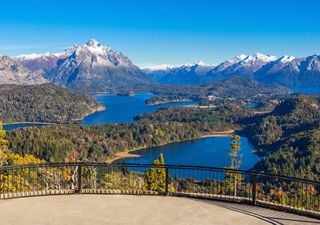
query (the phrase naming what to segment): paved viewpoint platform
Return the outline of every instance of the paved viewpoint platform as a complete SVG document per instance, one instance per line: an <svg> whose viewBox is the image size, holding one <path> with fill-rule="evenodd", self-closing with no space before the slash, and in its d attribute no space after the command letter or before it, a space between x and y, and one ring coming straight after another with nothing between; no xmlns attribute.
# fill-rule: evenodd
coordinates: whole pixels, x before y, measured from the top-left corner
<svg viewBox="0 0 320 225"><path fill-rule="evenodd" d="M185 198L154 196L136 196L114 195L67 195L63 196L53 196L35 197L6 200L0 200L0 225L101 225L105 224L112 225L150 225L167 224L180 225L207 225L221 224L225 225L230 224L248 225L269 224L320 224L320 221L304 217L252 206L211 201L200 200Z"/></svg>

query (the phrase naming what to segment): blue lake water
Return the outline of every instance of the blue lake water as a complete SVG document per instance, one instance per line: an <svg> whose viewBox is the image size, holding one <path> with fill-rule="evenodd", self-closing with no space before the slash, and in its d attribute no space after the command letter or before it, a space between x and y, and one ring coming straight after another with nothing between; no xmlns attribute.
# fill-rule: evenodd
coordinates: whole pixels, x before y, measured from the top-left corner
<svg viewBox="0 0 320 225"><path fill-rule="evenodd" d="M40 124L34 123L35 124L25 123L19 123L17 124L9 124L3 125L3 129L6 130L14 130L20 128L24 128L38 126L45 126L48 124L42 124L38 123Z"/></svg>
<svg viewBox="0 0 320 225"><path fill-rule="evenodd" d="M98 102L106 107L106 110L92 114L88 116L81 121L81 124L87 125L102 124L118 123L127 122L132 122L135 116L143 113L156 111L158 109L173 106L183 106L195 104L197 103L193 101L177 102L173 102L155 105L149 105L145 104L146 100L154 96L153 94L149 93L137 93L136 95L132 96L103 95L97 95L96 99ZM44 126L44 124L13 124L5 125L4 128L6 130L10 130L34 126Z"/></svg>
<svg viewBox="0 0 320 225"><path fill-rule="evenodd" d="M320 88L316 87L299 88L296 87L297 88L292 88L293 92L297 93L312 94L320 94Z"/></svg>
<svg viewBox="0 0 320 225"><path fill-rule="evenodd" d="M137 158L129 158L121 160L121 162L126 163L134 163L149 164L159 157L160 153L163 153L166 164L191 165L195 165L217 167L226 167L230 165L230 158L228 154L230 151L230 137L211 137L207 138L203 138L198 140L178 143L163 146L149 149L136 151L137 154L141 154L141 156ZM242 154L242 158L241 169L246 170L252 168L254 164L258 161L258 156L252 153L254 148L252 144L245 137L241 137L241 149L239 154Z"/></svg>
<svg viewBox="0 0 320 225"><path fill-rule="evenodd" d="M226 167L230 164L230 159L228 154L230 150L230 137L214 137L210 138L205 138L193 141L183 142L145 150L138 151L141 157L137 158L131 158L123 160L123 162L132 163L151 163L158 157L160 153L163 153L165 158L166 163L171 164L199 165L203 166L222 167ZM132 122L134 117L139 114L154 111L160 108L172 106L185 106L197 103L192 101L167 103L156 105L149 105L145 104L145 100L149 99L154 94L146 93L141 93L133 96L127 96L105 95L95 96L98 102L106 106L106 110L88 116L80 123L87 125L116 123L127 122ZM251 169L258 159L258 157L252 153L253 147L245 137L241 137L241 153L243 156L241 167L241 169ZM36 126L43 126L43 124L15 124L3 126L6 130L15 129L23 127Z"/></svg>
<svg viewBox="0 0 320 225"><path fill-rule="evenodd" d="M154 96L153 94L149 93L139 93L133 96L126 96L106 95L96 96L96 100L101 104L106 105L106 110L99 112L93 114L86 117L80 124L102 124L111 123L132 122L134 117L139 114L156 111L158 109L171 106L182 106L195 104L196 102L192 101L178 102L173 102L155 105L149 105L145 104L146 100Z"/></svg>

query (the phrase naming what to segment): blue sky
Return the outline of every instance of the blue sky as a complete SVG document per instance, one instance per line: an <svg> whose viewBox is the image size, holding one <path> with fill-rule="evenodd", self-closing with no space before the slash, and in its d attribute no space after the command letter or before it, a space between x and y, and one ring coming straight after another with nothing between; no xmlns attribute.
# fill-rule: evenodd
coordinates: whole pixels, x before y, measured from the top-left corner
<svg viewBox="0 0 320 225"><path fill-rule="evenodd" d="M0 16L0 55L14 55L26 53L59 52L72 45L86 42L90 38L95 38L104 44L108 44L113 48L122 52L139 65L169 64L173 65L193 62L201 60L207 63L217 63L241 53L248 54L258 52L280 56L285 54L297 56L302 56L320 53L320 0L270 0L266 1L252 0L226 0L222 1L206 0L148 0L67 0L21 0L1 1Z"/></svg>

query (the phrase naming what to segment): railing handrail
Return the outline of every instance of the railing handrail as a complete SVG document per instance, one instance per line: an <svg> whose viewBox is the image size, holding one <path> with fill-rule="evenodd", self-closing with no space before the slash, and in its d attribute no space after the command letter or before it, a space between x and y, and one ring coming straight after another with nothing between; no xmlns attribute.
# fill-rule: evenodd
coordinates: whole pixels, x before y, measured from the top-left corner
<svg viewBox="0 0 320 225"><path fill-rule="evenodd" d="M65 162L61 163L49 163L31 164L9 165L4 166L0 167L0 171L19 169L33 168L40 167L60 167L71 166L69 167L76 166L96 166L101 167L99 166L118 167L142 167L146 168L153 167L159 168L178 169L186 169L207 170L223 172L242 173L251 176L256 176L272 178L286 179L287 180L296 181L311 184L320 185L320 182L312 180L294 177L289 176L272 174L251 170L245 170L226 168L205 166L189 165L166 164L164 165L147 164L137 163L118 163L96 162Z"/></svg>

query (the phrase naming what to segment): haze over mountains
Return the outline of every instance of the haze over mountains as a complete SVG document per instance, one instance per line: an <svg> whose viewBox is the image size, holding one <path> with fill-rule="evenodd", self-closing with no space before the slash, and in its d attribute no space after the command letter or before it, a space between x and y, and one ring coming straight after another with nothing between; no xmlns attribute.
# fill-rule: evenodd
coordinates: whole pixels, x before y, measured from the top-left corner
<svg viewBox="0 0 320 225"><path fill-rule="evenodd" d="M299 58L291 56L283 56L279 58L258 53L246 56L242 54L231 59L225 61L218 65L206 64L201 62L172 67L140 68L133 63L130 59L123 54L99 43L95 40L91 38L87 43L69 48L61 53L56 53L34 54L17 56L12 59L5 56L1 57L0 64L0 83L21 84L33 84L50 82L64 86L71 89L92 92L111 92L122 87L128 87L143 86L148 87L157 83L164 84L187 85L195 85L204 84L237 76L253 79L265 83L282 85L290 88L301 87L320 87L320 56L316 55Z"/></svg>

